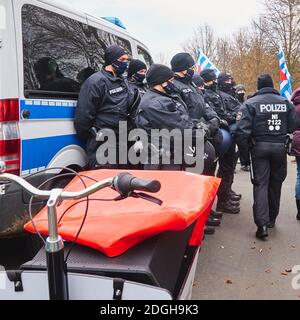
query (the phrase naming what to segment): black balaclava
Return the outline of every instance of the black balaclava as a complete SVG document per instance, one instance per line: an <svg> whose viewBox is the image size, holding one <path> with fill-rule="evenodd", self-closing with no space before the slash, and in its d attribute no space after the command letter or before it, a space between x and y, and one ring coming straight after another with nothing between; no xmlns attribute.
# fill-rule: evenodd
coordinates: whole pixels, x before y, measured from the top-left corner
<svg viewBox="0 0 300 320"><path fill-rule="evenodd" d="M219 74L218 79L218 88L222 91L229 94L234 94L234 86L233 79L231 75L227 73L223 72ZM232 80L232 82L231 83L227 83L225 82L229 80Z"/></svg>
<svg viewBox="0 0 300 320"><path fill-rule="evenodd" d="M108 47L105 52L105 66L112 65L117 75L117 76L121 77L125 72L128 68L128 61L119 61L118 59L127 54L125 50L121 47L117 45L113 45L109 47Z"/></svg>
<svg viewBox="0 0 300 320"><path fill-rule="evenodd" d="M235 96L239 101L240 103L244 103L245 101L245 97L246 89L244 85L240 84L234 87L235 92Z"/></svg>
<svg viewBox="0 0 300 320"><path fill-rule="evenodd" d="M128 78L130 78L134 77L136 81L141 82L143 82L145 78L145 76L141 77L138 77L136 76L138 72L142 70L147 69L147 68L146 64L142 61L137 59L132 59L129 65L128 72Z"/></svg>
<svg viewBox="0 0 300 320"><path fill-rule="evenodd" d="M215 71L212 69L206 69L201 72L200 75L203 79L205 83L205 89L212 90L212 91L216 91L217 89L217 77ZM206 83L210 83L208 82L213 82L213 84L209 85Z"/></svg>

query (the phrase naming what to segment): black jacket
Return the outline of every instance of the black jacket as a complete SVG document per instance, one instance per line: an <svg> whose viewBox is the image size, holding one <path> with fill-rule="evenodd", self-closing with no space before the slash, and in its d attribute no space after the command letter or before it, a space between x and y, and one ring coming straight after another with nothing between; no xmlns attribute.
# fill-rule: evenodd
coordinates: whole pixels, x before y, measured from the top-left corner
<svg viewBox="0 0 300 320"><path fill-rule="evenodd" d="M221 95L222 94L218 91L214 91L206 88L204 96L206 103L213 107L214 110L217 114L221 120L225 120L230 125L234 124L236 121L236 117L233 113L228 110L227 110L225 102Z"/></svg>
<svg viewBox="0 0 300 320"><path fill-rule="evenodd" d="M237 115L242 105L241 104L236 98L229 94L221 90L218 91L225 105L226 111L234 117L236 118Z"/></svg>
<svg viewBox="0 0 300 320"><path fill-rule="evenodd" d="M293 133L297 127L299 121L293 104L285 98L280 96L276 90L272 88L263 88L257 92L254 96L245 102L241 109L241 120L239 121L236 136L237 144L245 145L249 143L251 139L255 142L285 143L287 138L287 133Z"/></svg>
<svg viewBox="0 0 300 320"><path fill-rule="evenodd" d="M213 119L218 117L215 111L211 108L209 104L206 103L204 98L201 92L194 87L190 82L183 78L176 77L173 84L177 87L177 92L188 107L188 111L189 115L192 119L196 119L198 120L203 119L208 122Z"/></svg>
<svg viewBox="0 0 300 320"><path fill-rule="evenodd" d="M146 84L138 82L133 79L129 79L128 82L130 90L133 92L134 96L134 102L131 107L129 116L130 118L130 128L133 129L136 127L135 124L135 120L138 107L141 101L141 99L148 90L148 88Z"/></svg>
<svg viewBox="0 0 300 320"><path fill-rule="evenodd" d="M176 95L172 96L165 94L155 90L150 89L143 97L139 106L136 119L136 126L145 130L150 133L150 129L169 129L167 130L179 129L183 130L196 128L195 124L188 114L187 107L180 97Z"/></svg>
<svg viewBox="0 0 300 320"><path fill-rule="evenodd" d="M82 139L87 140L90 136L89 132L92 127L96 127L98 129L110 129L117 130L119 126L119 121L127 121L130 112L130 108L134 101L134 94L129 88L127 81L123 78L119 77L115 77L104 69L98 72L85 81L81 88L78 101L75 118L75 128L78 134Z"/></svg>
<svg viewBox="0 0 300 320"><path fill-rule="evenodd" d="M136 81L133 79L128 79L128 83L131 90L133 91L137 91L140 95L141 97L147 92L148 88L146 84L145 83L141 83Z"/></svg>

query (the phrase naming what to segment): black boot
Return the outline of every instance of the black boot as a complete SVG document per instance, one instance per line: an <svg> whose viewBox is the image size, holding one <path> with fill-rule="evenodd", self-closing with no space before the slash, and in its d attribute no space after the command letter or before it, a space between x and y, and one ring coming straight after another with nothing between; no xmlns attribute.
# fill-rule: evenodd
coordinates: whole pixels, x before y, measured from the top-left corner
<svg viewBox="0 0 300 320"><path fill-rule="evenodd" d="M240 200L242 199L242 195L240 194L238 194L232 190L230 192L230 196L237 197L239 201Z"/></svg>
<svg viewBox="0 0 300 320"><path fill-rule="evenodd" d="M206 226L211 227L219 227L221 224L221 220L219 219L214 218L210 217L209 217L206 223Z"/></svg>
<svg viewBox="0 0 300 320"><path fill-rule="evenodd" d="M220 219L220 221L223 217L223 214L222 213L218 213L213 210L211 210L211 212L210 216L213 218Z"/></svg>
<svg viewBox="0 0 300 320"><path fill-rule="evenodd" d="M297 205L298 212L297 215L297 220L300 221L300 200L298 200L296 201Z"/></svg>
<svg viewBox="0 0 300 320"><path fill-rule="evenodd" d="M219 202L217 206L217 211L218 213L231 214L239 214L240 212L240 208L238 206L234 206L228 201L226 202Z"/></svg>
<svg viewBox="0 0 300 320"><path fill-rule="evenodd" d="M272 222L271 220L267 226L269 229L273 229L274 228L276 224L276 220L272 220Z"/></svg>
<svg viewBox="0 0 300 320"><path fill-rule="evenodd" d="M230 197L231 201L238 202L242 199L237 195L231 194L230 193Z"/></svg>
<svg viewBox="0 0 300 320"><path fill-rule="evenodd" d="M262 240L268 237L268 227L266 226L262 226L264 227L258 227L258 229L256 235L257 238Z"/></svg>
<svg viewBox="0 0 300 320"><path fill-rule="evenodd" d="M210 227L206 227L204 231L204 234L207 235L214 235L215 233L215 229Z"/></svg>
<svg viewBox="0 0 300 320"><path fill-rule="evenodd" d="M229 205L233 207L237 207L240 208L240 202L238 201L234 201L231 199L227 201Z"/></svg>

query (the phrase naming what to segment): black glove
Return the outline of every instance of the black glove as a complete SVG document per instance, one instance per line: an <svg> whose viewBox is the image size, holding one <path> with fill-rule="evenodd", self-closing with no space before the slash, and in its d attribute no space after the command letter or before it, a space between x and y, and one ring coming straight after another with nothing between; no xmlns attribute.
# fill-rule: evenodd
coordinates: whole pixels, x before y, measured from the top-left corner
<svg viewBox="0 0 300 320"><path fill-rule="evenodd" d="M223 129L228 130L226 131L230 132L230 128L228 122L225 120L221 120L220 128Z"/></svg>

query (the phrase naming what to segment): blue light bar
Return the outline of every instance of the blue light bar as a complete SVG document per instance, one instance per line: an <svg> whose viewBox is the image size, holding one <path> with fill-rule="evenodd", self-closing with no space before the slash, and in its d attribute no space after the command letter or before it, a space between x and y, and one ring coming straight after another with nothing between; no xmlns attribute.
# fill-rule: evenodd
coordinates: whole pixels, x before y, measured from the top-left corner
<svg viewBox="0 0 300 320"><path fill-rule="evenodd" d="M102 18L119 27L126 30L126 28L122 21L119 18L115 17L102 17Z"/></svg>

